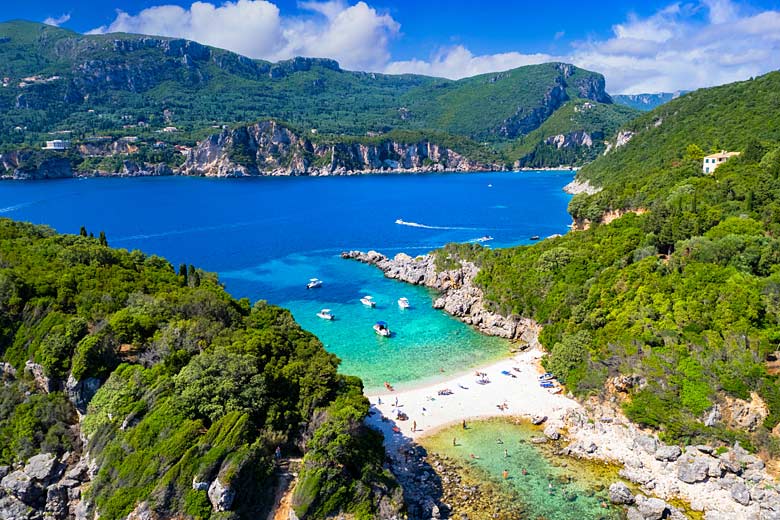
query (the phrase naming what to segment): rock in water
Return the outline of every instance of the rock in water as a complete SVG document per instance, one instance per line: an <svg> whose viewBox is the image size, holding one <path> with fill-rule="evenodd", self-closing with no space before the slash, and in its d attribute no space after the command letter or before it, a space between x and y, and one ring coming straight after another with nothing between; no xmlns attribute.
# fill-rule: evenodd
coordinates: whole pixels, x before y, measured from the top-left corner
<svg viewBox="0 0 780 520"><path fill-rule="evenodd" d="M623 482L615 482L609 486L609 499L614 504L619 504L623 505L628 504L633 504L635 500L633 495L628 487Z"/></svg>

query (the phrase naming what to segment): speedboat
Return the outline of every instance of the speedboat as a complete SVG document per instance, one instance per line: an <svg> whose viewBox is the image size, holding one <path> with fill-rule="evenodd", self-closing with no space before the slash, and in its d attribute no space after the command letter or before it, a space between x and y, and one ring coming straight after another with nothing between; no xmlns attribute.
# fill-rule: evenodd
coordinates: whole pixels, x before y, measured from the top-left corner
<svg viewBox="0 0 780 520"><path fill-rule="evenodd" d="M408 299L405 297L400 297L397 302L399 307L402 309L406 309L410 308L410 304Z"/></svg>
<svg viewBox="0 0 780 520"><path fill-rule="evenodd" d="M538 377L539 381L547 381L551 380L555 378L554 374L548 372L543 374Z"/></svg>
<svg viewBox="0 0 780 520"><path fill-rule="evenodd" d="M383 337L390 337L391 333L385 321L378 321L373 327L376 334Z"/></svg>
<svg viewBox="0 0 780 520"><path fill-rule="evenodd" d="M372 296L366 295L360 299L360 302L364 305L368 307L372 307L372 308L376 306L376 302L374 301Z"/></svg>
<svg viewBox="0 0 780 520"><path fill-rule="evenodd" d="M317 316L322 319L329 320L334 320L335 316L331 313L330 309L322 309L321 311L317 313Z"/></svg>
<svg viewBox="0 0 780 520"><path fill-rule="evenodd" d="M485 242L493 240L493 237L489 235L485 235L475 240L477 242Z"/></svg>
<svg viewBox="0 0 780 520"><path fill-rule="evenodd" d="M530 237L530 240L535 241L536 241L540 239L540 236L536 235L534 235Z"/></svg>
<svg viewBox="0 0 780 520"><path fill-rule="evenodd" d="M311 278L307 285L306 284L307 289L320 288L322 285L322 281L316 278Z"/></svg>

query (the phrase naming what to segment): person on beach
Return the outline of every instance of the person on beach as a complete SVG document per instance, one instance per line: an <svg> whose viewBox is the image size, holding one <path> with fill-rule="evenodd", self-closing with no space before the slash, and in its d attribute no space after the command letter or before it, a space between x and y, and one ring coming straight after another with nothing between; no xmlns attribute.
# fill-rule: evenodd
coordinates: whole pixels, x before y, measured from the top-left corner
<svg viewBox="0 0 780 520"><path fill-rule="evenodd" d="M412 430L412 432L416 432L417 428L417 426L416 421L413 421Z"/></svg>
<svg viewBox="0 0 780 520"><path fill-rule="evenodd" d="M452 440L452 445L455 446L457 446L456 439L454 436Z"/></svg>
<svg viewBox="0 0 780 520"><path fill-rule="evenodd" d="M383 404L382 403L381 397L378 397L378 399L377 404L379 405Z"/></svg>
<svg viewBox="0 0 780 520"><path fill-rule="evenodd" d="M462 429L467 429L467 426L466 421L467 420L463 419L462 424Z"/></svg>

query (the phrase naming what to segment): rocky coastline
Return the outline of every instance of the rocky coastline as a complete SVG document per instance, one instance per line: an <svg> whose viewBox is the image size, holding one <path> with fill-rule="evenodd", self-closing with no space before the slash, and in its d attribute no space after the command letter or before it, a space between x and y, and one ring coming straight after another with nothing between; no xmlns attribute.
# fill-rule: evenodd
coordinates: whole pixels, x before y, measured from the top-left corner
<svg viewBox="0 0 780 520"><path fill-rule="evenodd" d="M532 346L536 346L539 329L539 325L533 320L517 316L504 316L487 310L482 292L474 283L479 268L471 262L462 261L457 269L437 271L435 263L435 256L431 254L414 257L401 253L391 259L375 251L364 252L356 251L348 251L341 254L341 258L355 260L378 267L389 278L428 287L440 293L433 303L433 308L440 309L474 327L485 334L523 342Z"/></svg>
<svg viewBox="0 0 780 520"><path fill-rule="evenodd" d="M780 520L780 485L767 471L763 459L749 453L737 443L730 447L664 445L653 432L643 430L626 419L617 404L618 398L613 401L594 398L553 416L537 418L537 422L546 422L542 442L549 440L562 441L559 454L613 463L621 465L620 476L635 487L634 492L621 482L614 483L610 490L610 501L626 507L628 520L686 519L683 511L674 505L684 501L692 511L702 512L704 520L721 520L737 518L748 520ZM414 258L402 253L390 258L377 252L349 251L341 254L342 258L359 261L381 269L386 277L431 288L441 293L434 301L434 307L442 309L486 334L524 341L537 349L540 326L532 320L516 316L502 316L485 309L483 293L472 283L479 269L473 263L462 261L457 269L437 272L434 256L430 254ZM613 384L613 393L624 391L635 382L618 381Z"/></svg>

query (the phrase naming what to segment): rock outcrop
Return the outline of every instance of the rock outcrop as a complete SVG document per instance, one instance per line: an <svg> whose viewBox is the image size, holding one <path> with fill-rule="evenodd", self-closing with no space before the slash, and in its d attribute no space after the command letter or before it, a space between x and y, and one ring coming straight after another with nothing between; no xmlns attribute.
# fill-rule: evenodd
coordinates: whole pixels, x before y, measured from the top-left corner
<svg viewBox="0 0 780 520"><path fill-rule="evenodd" d="M574 195L584 193L588 195L592 195L599 192L603 189L599 187L593 187L587 179L583 180L576 178L562 188L566 193Z"/></svg>
<svg viewBox="0 0 780 520"><path fill-rule="evenodd" d="M434 308L441 309L486 334L511 339L520 339L529 343L536 342L539 326L532 320L518 316L504 316L487 310L482 292L473 282L478 270L474 264L462 261L459 268L451 270L437 271L435 264L435 256L431 254L413 258L408 255L401 253L390 259L375 251L367 252L351 251L342 253L342 258L355 260L376 266L383 271L386 277L400 280L408 283L427 286L440 292L440 296L433 303Z"/></svg>
<svg viewBox="0 0 780 520"><path fill-rule="evenodd" d="M70 178L74 175L69 159L61 155L34 150L19 150L0 154L0 179L26 180Z"/></svg>
<svg viewBox="0 0 780 520"><path fill-rule="evenodd" d="M224 130L205 139L188 152L187 159L180 169L181 174L215 177L235 177L269 175L275 176L294 175L319 176L367 173L455 171L488 171L505 169L503 164L488 164L468 159L459 153L428 140L413 142L401 142L389 138L373 143L319 143L298 134L286 126L273 120L268 120L244 127Z"/></svg>
<svg viewBox="0 0 780 520"><path fill-rule="evenodd" d="M587 132L580 130L564 134L559 134L551 136L545 139L544 144L555 146L556 149L569 148L579 146L584 146L589 148L593 146L593 140L591 135Z"/></svg>

